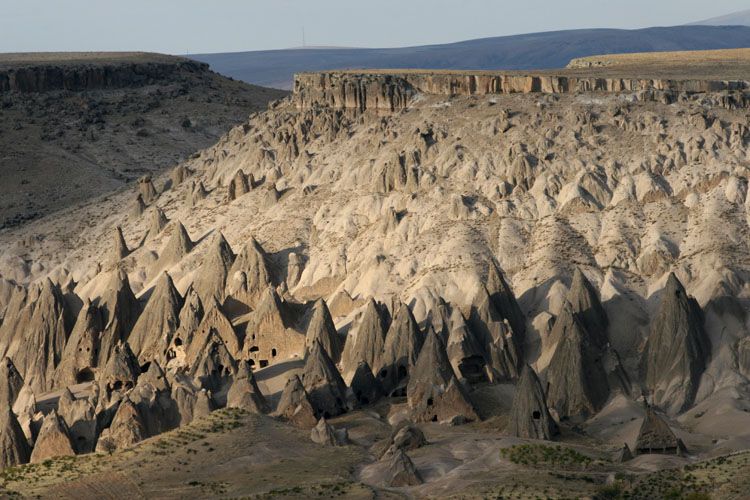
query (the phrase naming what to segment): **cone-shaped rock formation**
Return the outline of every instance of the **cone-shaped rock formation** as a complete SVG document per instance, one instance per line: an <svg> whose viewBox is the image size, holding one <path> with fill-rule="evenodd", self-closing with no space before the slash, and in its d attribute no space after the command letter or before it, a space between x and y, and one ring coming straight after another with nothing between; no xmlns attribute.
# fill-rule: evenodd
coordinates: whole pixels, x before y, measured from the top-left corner
<svg viewBox="0 0 750 500"><path fill-rule="evenodd" d="M416 362L424 340L423 335L411 311L407 305L402 303L397 311L386 336L382 355L376 369L377 375L385 391L389 395L398 388L403 386L407 380L410 371Z"/></svg>
<svg viewBox="0 0 750 500"><path fill-rule="evenodd" d="M143 311L134 326L128 338L128 342L134 352L143 363L154 359L164 359L173 336L179 325L179 315L183 305L183 300L176 288L170 276L165 272L160 277Z"/></svg>
<svg viewBox="0 0 750 500"><path fill-rule="evenodd" d="M516 387L516 391L513 401L510 419L507 432L512 435L518 437L543 440L550 440L559 433L558 427L549 412L542 386L535 372L529 365L525 365Z"/></svg>
<svg viewBox="0 0 750 500"><path fill-rule="evenodd" d="M407 396L408 406L414 421L419 422L437 422L451 419L458 416L466 420L476 420L478 416L464 391L458 383L446 353L444 345L435 332L430 329L424 344L410 376L407 388Z"/></svg>
<svg viewBox="0 0 750 500"><path fill-rule="evenodd" d="M333 362L319 342L315 342L313 346L308 353L303 373L302 380L316 414L328 418L339 415L347 411L347 391L345 383Z"/></svg>
<svg viewBox="0 0 750 500"><path fill-rule="evenodd" d="M670 274L664 290L658 312L652 323L643 359L646 386L651 393L652 404L665 409L670 415L685 411L694 401L701 376L705 368L711 352L711 345L705 331L702 311L696 301L687 295L685 289L674 274Z"/></svg>
<svg viewBox="0 0 750 500"><path fill-rule="evenodd" d="M67 426L64 421L60 418L55 410L52 410L44 419L43 423L36 440L30 459L30 463L38 463L51 458L75 455L75 451L71 442Z"/></svg>
<svg viewBox="0 0 750 500"><path fill-rule="evenodd" d="M327 305L323 299L318 299L315 304L313 310L312 317L308 325L305 343L307 350L311 349L313 345L316 341L320 343L326 351L334 363L340 362L343 347Z"/></svg>

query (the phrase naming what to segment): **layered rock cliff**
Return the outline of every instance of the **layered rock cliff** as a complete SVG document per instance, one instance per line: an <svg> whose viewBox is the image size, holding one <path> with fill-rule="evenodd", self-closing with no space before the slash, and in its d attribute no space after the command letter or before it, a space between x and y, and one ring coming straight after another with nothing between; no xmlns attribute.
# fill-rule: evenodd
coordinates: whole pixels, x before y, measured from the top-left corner
<svg viewBox="0 0 750 500"><path fill-rule="evenodd" d="M593 92L602 93L637 93L640 100L667 102L673 102L695 94L711 94L727 107L747 107L750 99L746 92L750 87L750 80L657 78L630 78L603 76L587 76L576 74L554 74L550 73L528 74L516 72L435 72L411 70L395 70L387 72L369 72L365 70L360 72L352 71L302 73L295 76L294 93L298 109L310 109L316 106L363 111L396 112L406 108L411 100L419 94L446 96L474 96L525 93L560 94Z"/></svg>

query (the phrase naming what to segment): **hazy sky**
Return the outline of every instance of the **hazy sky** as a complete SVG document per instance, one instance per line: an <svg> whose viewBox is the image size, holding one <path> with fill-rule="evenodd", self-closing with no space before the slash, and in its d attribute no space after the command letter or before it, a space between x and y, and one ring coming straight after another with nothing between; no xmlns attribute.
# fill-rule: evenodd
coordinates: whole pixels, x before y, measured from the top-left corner
<svg viewBox="0 0 750 500"><path fill-rule="evenodd" d="M0 0L0 52L47 51L141 50L180 54L187 53L241 51L301 46L303 27L308 45L388 47L447 42L475 38L564 29L598 27L632 28L683 24L748 8L748 0L630 0L622 1L600 0L508 1L502 0L102 0Z"/></svg>

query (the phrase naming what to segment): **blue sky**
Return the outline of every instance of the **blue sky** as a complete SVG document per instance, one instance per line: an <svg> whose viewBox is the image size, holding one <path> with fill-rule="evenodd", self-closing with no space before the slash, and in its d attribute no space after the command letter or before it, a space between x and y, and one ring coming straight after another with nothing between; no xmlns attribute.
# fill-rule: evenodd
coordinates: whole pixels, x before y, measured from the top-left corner
<svg viewBox="0 0 750 500"><path fill-rule="evenodd" d="M748 8L747 0L635 0L619 1L595 0L514 1L496 0L338 0L75 0L0 0L0 52L47 51L143 50L177 54L253 50L294 47L302 45L303 28L308 45L387 47L428 44L539 31L596 27L632 28L683 24Z"/></svg>

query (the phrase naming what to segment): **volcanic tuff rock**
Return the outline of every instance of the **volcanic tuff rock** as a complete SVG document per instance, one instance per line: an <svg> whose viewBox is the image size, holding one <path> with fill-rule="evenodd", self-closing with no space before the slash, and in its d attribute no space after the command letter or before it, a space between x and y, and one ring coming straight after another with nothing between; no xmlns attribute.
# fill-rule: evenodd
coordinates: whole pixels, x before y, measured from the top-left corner
<svg viewBox="0 0 750 500"><path fill-rule="evenodd" d="M406 393L409 410L413 421L418 422L441 422L458 416L466 420L474 420L478 418L476 413L462 386L458 382L446 354L444 344L434 331L429 330L417 360L410 373Z"/></svg>
<svg viewBox="0 0 750 500"><path fill-rule="evenodd" d="M377 402L377 413L390 406L388 422L409 418L457 423L481 413L504 422L511 397L508 384L517 382L519 420L534 419L534 409L520 403L544 401L543 388L520 377L531 363L549 385L548 406L566 432L571 425L618 450L629 425L620 415L638 410L630 392L687 410L690 437L702 451L715 449L716 429L730 422L746 423L743 337L748 335L743 309L749 277L746 158L750 132L736 92L654 92L648 96L625 91L452 97L429 93L414 94L397 114L325 107L298 109L295 101L281 102L184 164L191 180L162 189L167 176L151 179L160 193L157 203L173 221L184 220L196 243L178 235L179 250L157 265L177 226L173 223L149 239L150 219L120 212L136 197L137 185L91 205L0 235L0 255L4 284L0 344L25 376L15 357L46 279L62 284L54 302L72 314L84 307L79 337L96 339L93 305L102 313L101 347L94 367L61 359L58 366L74 366L82 380L94 376L93 395L101 428L128 443L154 433L150 419L173 402L180 425L256 391L242 373L259 369L258 387L278 392L278 380L289 379L275 415L309 429L320 419L373 403L379 392L373 374L395 396L406 396L406 406L391 398ZM137 328L143 302L145 323L163 297L186 297L180 311L173 300L156 310L170 333L159 341L166 360L122 354L128 340L151 339ZM705 321L695 327L696 310L681 303L661 307L684 311L668 322L654 314L659 298L668 305L675 290L663 286L670 269L681 275L705 311ZM99 267L111 252L111 228L121 225L131 253L113 269ZM239 169L264 185L228 202L226 188ZM366 410L343 420L369 423L385 436L386 419ZM685 378L695 390L687 407L668 383ZM651 359L652 341L677 346L669 359ZM335 331L346 338L340 364L349 388L333 360ZM24 430L34 433L33 404L18 413ZM460 441L467 432L429 426L436 434ZM173 279L166 295L153 290L164 270ZM300 380L294 375L302 363L308 330L313 339ZM691 365L693 359L702 359L701 371L672 369ZM711 340L711 350L701 350L698 330ZM645 377L635 376L642 357Z"/></svg>
<svg viewBox="0 0 750 500"><path fill-rule="evenodd" d="M209 71L208 66L188 59L152 54L119 53L4 54L0 59L0 97L2 104L0 147L6 154L0 161L3 182L0 186L0 228L21 225L30 220L117 190L148 173L156 174L199 149L210 145L221 135L255 111L265 109L269 101L282 97L286 93L236 82ZM61 163L66 167L65 176L55 175Z"/></svg>
<svg viewBox="0 0 750 500"><path fill-rule="evenodd" d="M379 366L384 347L387 328L387 315L383 313L382 308L373 299L369 299L361 316L356 334L352 333L345 345L342 357L342 366L347 374L353 373L358 367L360 362L365 362L372 368Z"/></svg>
<svg viewBox="0 0 750 500"><path fill-rule="evenodd" d="M409 307L402 302L396 312L394 318L386 335L382 353L374 369L386 393L390 394L406 382L410 372L417 360L424 341L423 335Z"/></svg>
<svg viewBox="0 0 750 500"><path fill-rule="evenodd" d="M602 352L583 324L578 314L573 312L570 304L566 303L556 321L555 327L559 333L560 340L556 348L546 372L546 377L549 388L547 395L550 407L554 408L560 417L590 417L601 409L609 396L610 390L602 359Z"/></svg>
<svg viewBox="0 0 750 500"><path fill-rule="evenodd" d="M68 388L63 390L58 402L57 413L67 427L69 436L76 453L87 453L93 450L98 436L95 409L88 398L76 398Z"/></svg>
<svg viewBox="0 0 750 500"><path fill-rule="evenodd" d="M175 287L171 277L167 273L163 273L159 278L144 309L129 335L128 341L132 349L141 361L148 361L154 359L164 359L166 352L179 325L179 315L183 305L183 299Z"/></svg>
<svg viewBox="0 0 750 500"><path fill-rule="evenodd" d="M309 399L316 414L328 418L342 414L348 410L347 397L347 388L338 370L320 342L315 342L308 352L302 376L304 387L309 395Z"/></svg>
<svg viewBox="0 0 750 500"><path fill-rule="evenodd" d="M238 363L238 369L227 395L227 407L241 408L256 413L267 413L269 408L265 398L259 388L248 361L243 360Z"/></svg>
<svg viewBox="0 0 750 500"><path fill-rule="evenodd" d="M27 463L30 458L31 451L26 438L16 416L11 409L11 407L6 405L3 409L0 409L0 467L5 468Z"/></svg>
<svg viewBox="0 0 750 500"><path fill-rule="evenodd" d="M507 432L514 436L535 439L551 440L559 431L557 424L549 413L543 388L535 372L529 365L525 365L516 387L516 391L513 401Z"/></svg>
<svg viewBox="0 0 750 500"><path fill-rule="evenodd" d="M340 362L343 347L337 331L332 319L326 303L323 299L318 299L313 307L312 316L308 324L305 342L306 349L310 350L315 342L319 342L334 363Z"/></svg>
<svg viewBox="0 0 750 500"><path fill-rule="evenodd" d="M45 416L42 427L35 441L34 447L30 459L30 463L38 463L50 458L76 455L69 434L67 426L64 421L60 418L54 409L49 414Z"/></svg>
<svg viewBox="0 0 750 500"><path fill-rule="evenodd" d="M423 483L423 479L411 460L403 450L397 449L393 454L385 458L387 461L388 486L395 487L413 486Z"/></svg>
<svg viewBox="0 0 750 500"><path fill-rule="evenodd" d="M359 404L364 405L368 405L376 402L384 396L384 392L380 381L373 375L372 370L366 361L361 361L357 367L351 380L350 386L352 393Z"/></svg>
<svg viewBox="0 0 750 500"><path fill-rule="evenodd" d="M24 384L24 381L11 359L6 357L0 363L0 404L4 404L12 407L14 404Z"/></svg>
<svg viewBox="0 0 750 500"><path fill-rule="evenodd" d="M652 325L643 360L646 374L646 386L651 393L651 401L655 406L662 407L672 415L685 410L693 403L700 379L711 353L711 346L703 326L703 315L700 307L693 298L689 296L673 272L667 280L657 315Z"/></svg>
<svg viewBox="0 0 750 500"><path fill-rule="evenodd" d="M321 418L316 426L311 431L310 437L312 441L318 444L333 446L343 446L349 443L346 429L336 429L327 422L325 418Z"/></svg>
<svg viewBox="0 0 750 500"><path fill-rule="evenodd" d="M316 414L309 396L299 376L294 375L287 381L274 414L287 420L298 427L307 428L315 426L317 421Z"/></svg>

